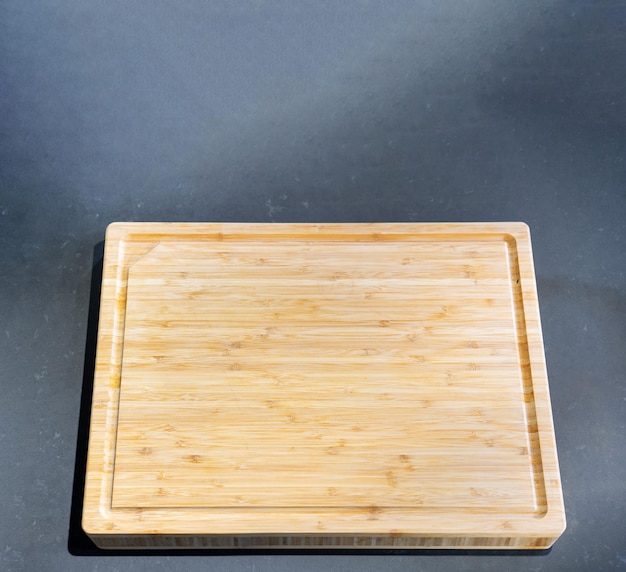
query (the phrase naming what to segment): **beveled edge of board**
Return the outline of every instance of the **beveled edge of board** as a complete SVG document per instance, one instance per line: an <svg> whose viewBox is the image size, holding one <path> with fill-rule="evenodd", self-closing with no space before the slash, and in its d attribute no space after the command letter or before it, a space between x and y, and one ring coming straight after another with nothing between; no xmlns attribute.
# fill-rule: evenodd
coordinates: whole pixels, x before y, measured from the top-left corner
<svg viewBox="0 0 626 572"><path fill-rule="evenodd" d="M101 548L315 548L491 548L544 549L550 547L565 529L565 519L542 338L529 228L525 223L303 223L133 223L111 223L106 233L101 302L82 525L89 537ZM523 312L523 327L526 334L531 384L530 390L535 409L539 458L533 461L533 471L539 470L545 496L545 507L538 514L506 519L487 514L463 513L461 522L430 512L415 516L392 510L372 516L371 511L358 509L343 517L317 510L281 511L284 525L278 529L279 518L247 519L233 510L175 509L121 509L111 509L111 482L113 470L127 278L128 269L163 240L183 240L200 237L206 240L299 240L380 241L406 239L428 240L434 236L441 240L471 236L480 240L504 240L517 258L520 302ZM323 532L315 525L320 516L332 522Z"/></svg>

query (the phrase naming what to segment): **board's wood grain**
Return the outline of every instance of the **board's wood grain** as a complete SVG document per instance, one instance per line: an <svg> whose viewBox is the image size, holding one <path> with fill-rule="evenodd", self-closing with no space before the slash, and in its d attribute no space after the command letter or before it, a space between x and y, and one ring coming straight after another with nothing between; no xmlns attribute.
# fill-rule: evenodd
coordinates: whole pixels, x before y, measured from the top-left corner
<svg viewBox="0 0 626 572"><path fill-rule="evenodd" d="M116 223L107 230L101 309L83 519L83 527L100 547L262 547L267 546L544 548L550 546L563 531L565 522L550 406L529 233L522 223L406 224L224 224Z"/></svg>

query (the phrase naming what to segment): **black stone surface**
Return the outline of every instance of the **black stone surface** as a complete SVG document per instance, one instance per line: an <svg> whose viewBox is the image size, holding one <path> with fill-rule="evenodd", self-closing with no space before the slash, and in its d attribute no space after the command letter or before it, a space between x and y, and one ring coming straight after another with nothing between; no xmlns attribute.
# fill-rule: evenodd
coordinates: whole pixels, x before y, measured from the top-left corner
<svg viewBox="0 0 626 572"><path fill-rule="evenodd" d="M0 492L0 569L4 571L193 571L426 570L593 571L626 568L626 5L622 2L473 0L297 2L256 0L166 1L9 0L0 2ZM99 246L108 222L125 220L218 221L466 221L524 220L531 228L569 529L548 554L435 553L196 555L109 555L91 548L77 528L84 448L89 393L97 299Z"/></svg>

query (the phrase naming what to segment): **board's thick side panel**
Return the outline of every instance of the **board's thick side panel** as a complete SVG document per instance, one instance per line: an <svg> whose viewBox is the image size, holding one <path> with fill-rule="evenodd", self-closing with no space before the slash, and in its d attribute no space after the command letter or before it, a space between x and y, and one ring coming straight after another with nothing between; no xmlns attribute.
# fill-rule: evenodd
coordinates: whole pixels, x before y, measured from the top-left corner
<svg viewBox="0 0 626 572"><path fill-rule="evenodd" d="M543 550L552 546L556 539L552 537L487 537L401 536L317 536L313 535L287 536L223 536L141 535L90 535L97 546L103 549L279 549L437 549L496 549Z"/></svg>

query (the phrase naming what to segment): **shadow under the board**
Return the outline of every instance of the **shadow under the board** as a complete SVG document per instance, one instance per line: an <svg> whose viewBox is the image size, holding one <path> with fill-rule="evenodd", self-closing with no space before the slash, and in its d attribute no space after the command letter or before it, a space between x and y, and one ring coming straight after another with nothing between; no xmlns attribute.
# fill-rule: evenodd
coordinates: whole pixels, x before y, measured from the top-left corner
<svg viewBox="0 0 626 572"><path fill-rule="evenodd" d="M82 388L76 450L68 539L68 551L75 556L215 556L268 555L306 555L421 556L541 556L548 555L552 549L538 550L462 549L298 549L274 548L268 549L100 549L94 544L83 530L81 525L91 407L95 364L103 264L104 242L100 242L94 247L92 275L91 280Z"/></svg>
<svg viewBox="0 0 626 572"><path fill-rule="evenodd" d="M75 460L74 477L72 492L68 540L68 551L74 555L95 555L105 552L96 547L82 529L81 523L82 515L88 441L96 352L99 312L103 265L104 242L100 241L94 248L89 302L82 389L81 396Z"/></svg>
<svg viewBox="0 0 626 572"><path fill-rule="evenodd" d="M534 550L454 549L417 549L413 550L401 549L209 549L98 549L83 533L86 541L84 545L74 547L75 549L69 551L76 556L240 556L248 555L253 556L281 555L290 556L332 555L361 556L494 556L546 556L551 552L551 548L543 550Z"/></svg>

